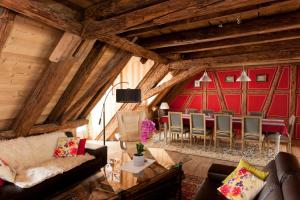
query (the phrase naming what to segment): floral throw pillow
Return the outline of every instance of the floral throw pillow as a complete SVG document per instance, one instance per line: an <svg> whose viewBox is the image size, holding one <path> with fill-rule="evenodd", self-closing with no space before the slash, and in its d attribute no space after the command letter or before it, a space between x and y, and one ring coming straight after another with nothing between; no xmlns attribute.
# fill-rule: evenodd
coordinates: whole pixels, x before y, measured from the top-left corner
<svg viewBox="0 0 300 200"><path fill-rule="evenodd" d="M10 167L8 165L6 162L0 159L0 179L4 180L8 182L12 182L13 183L15 179L16 173L16 171Z"/></svg>
<svg viewBox="0 0 300 200"><path fill-rule="evenodd" d="M220 187L218 189L227 199L234 200L250 200L254 199L264 186L265 182L258 178L247 170L248 169L242 168L237 171L237 172L236 176L230 179Z"/></svg>
<svg viewBox="0 0 300 200"><path fill-rule="evenodd" d="M81 140L75 137L59 137L58 140L57 145L54 151L54 156L57 157L72 157L77 156L77 155L79 140Z"/></svg>

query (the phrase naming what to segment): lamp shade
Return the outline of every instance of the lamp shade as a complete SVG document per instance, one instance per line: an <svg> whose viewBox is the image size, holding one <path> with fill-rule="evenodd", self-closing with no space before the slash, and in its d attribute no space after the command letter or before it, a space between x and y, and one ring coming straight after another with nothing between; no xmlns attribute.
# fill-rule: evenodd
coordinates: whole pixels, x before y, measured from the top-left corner
<svg viewBox="0 0 300 200"><path fill-rule="evenodd" d="M241 74L236 80L238 82L247 82L251 81L250 77L248 76L245 70L243 70Z"/></svg>
<svg viewBox="0 0 300 200"><path fill-rule="evenodd" d="M116 92L116 102L121 103L140 103L141 101L141 90L139 89L117 89Z"/></svg>
<svg viewBox="0 0 300 200"><path fill-rule="evenodd" d="M160 109L163 110L168 110L169 108L169 106L167 102L162 102L160 106Z"/></svg>
<svg viewBox="0 0 300 200"><path fill-rule="evenodd" d="M210 77L208 75L206 71L205 71L203 75L199 80L201 82L211 82L212 81Z"/></svg>

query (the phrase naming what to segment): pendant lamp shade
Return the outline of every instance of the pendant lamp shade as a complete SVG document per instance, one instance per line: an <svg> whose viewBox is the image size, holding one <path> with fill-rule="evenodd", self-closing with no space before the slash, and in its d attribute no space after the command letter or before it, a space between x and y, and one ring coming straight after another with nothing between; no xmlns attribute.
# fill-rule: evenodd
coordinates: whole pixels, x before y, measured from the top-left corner
<svg viewBox="0 0 300 200"><path fill-rule="evenodd" d="M163 110L168 110L170 108L167 102L162 102L160 106L160 109Z"/></svg>
<svg viewBox="0 0 300 200"><path fill-rule="evenodd" d="M205 71L203 75L199 80L201 82L211 82L212 81L210 77L208 75L206 71Z"/></svg>
<svg viewBox="0 0 300 200"><path fill-rule="evenodd" d="M241 74L236 80L238 82L250 82L251 81L250 77L249 77L244 69L243 70Z"/></svg>

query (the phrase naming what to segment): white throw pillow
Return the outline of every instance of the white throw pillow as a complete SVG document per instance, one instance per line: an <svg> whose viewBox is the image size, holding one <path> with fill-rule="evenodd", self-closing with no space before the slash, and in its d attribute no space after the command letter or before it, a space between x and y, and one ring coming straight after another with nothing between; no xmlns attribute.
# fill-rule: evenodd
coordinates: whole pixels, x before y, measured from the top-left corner
<svg viewBox="0 0 300 200"><path fill-rule="evenodd" d="M15 179L16 175L16 171L10 167L9 167L7 163L0 159L0 178L6 181L11 182L13 183Z"/></svg>

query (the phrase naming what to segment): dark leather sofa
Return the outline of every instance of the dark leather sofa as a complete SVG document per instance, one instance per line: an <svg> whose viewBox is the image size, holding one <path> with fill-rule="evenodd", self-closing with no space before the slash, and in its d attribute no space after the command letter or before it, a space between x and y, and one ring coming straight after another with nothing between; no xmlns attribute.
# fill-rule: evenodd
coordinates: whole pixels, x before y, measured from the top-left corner
<svg viewBox="0 0 300 200"><path fill-rule="evenodd" d="M268 165L264 167L264 170L269 172L269 175L266 179L266 184L260 193L256 196L256 200L300 200L300 169L299 164L297 159L294 155L284 152L280 152L275 159L271 161ZM208 171L208 175L206 179L199 189L194 199L197 200L227 200L222 194L217 191L217 188L222 185L222 181L235 169L235 167L217 164L213 164Z"/></svg>
<svg viewBox="0 0 300 200"><path fill-rule="evenodd" d="M65 173L61 174L46 180L41 183L30 188L20 188L10 183L6 183L4 186L0 187L0 200L31 200L50 199L56 195L61 193L77 185L81 181L90 176L96 173L101 168L107 164L107 148L108 147L104 146L95 150L87 149L86 148L86 152L97 157L94 159L86 162L70 170Z"/></svg>

